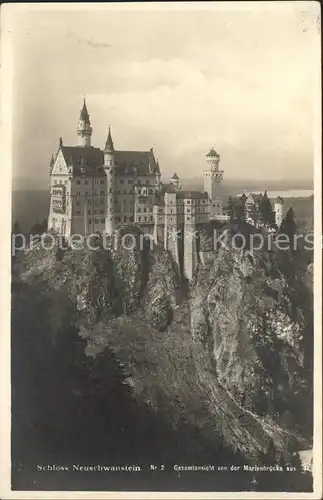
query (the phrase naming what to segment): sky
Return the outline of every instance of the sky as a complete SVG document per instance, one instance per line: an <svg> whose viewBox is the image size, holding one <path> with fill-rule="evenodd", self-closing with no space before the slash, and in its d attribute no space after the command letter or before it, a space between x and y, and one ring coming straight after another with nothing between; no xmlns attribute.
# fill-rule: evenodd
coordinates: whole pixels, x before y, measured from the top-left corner
<svg viewBox="0 0 323 500"><path fill-rule="evenodd" d="M146 5L147 10L139 10L133 5L103 6L103 10L64 10L62 5L56 10L13 10L11 29L13 45L13 177L34 178L36 184L47 182L51 155L56 153L60 135L66 145L76 145L76 127L85 94L93 130L92 145L103 148L110 124L116 150L148 150L153 146L165 180L175 171L183 178L202 176L205 165L205 154L214 146L220 155L225 178L294 179L311 179L313 175L313 76L318 63L314 48L318 40L317 8L315 3L289 2L258 5L256 1L252 6L242 3L236 11L229 8L184 10L183 6L175 10L164 4L161 11Z"/></svg>

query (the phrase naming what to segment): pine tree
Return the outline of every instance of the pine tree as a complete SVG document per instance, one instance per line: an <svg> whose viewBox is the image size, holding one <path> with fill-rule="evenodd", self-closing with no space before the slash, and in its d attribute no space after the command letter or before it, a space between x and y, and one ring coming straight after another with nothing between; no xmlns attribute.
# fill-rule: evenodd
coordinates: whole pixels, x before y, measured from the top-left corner
<svg viewBox="0 0 323 500"><path fill-rule="evenodd" d="M279 229L279 234L285 235L288 237L289 243L288 247L292 254L294 254L296 249L293 248L294 236L296 233L296 224L292 207L290 207L284 219L283 220L281 225Z"/></svg>
<svg viewBox="0 0 323 500"><path fill-rule="evenodd" d="M274 224L274 214L272 206L270 200L267 195L267 191L266 190L259 204L259 213L260 219L263 223L265 225L270 225Z"/></svg>
<svg viewBox="0 0 323 500"><path fill-rule="evenodd" d="M290 207L284 219L283 220L281 225L279 229L279 233L281 234L285 234L290 237L289 238L291 242L292 241L295 233L296 233L296 224L294 214L292 207Z"/></svg>

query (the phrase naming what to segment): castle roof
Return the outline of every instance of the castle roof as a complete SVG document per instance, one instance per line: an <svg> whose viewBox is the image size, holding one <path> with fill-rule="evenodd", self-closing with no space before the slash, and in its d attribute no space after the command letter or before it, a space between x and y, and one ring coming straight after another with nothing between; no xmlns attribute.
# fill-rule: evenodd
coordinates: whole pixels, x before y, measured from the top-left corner
<svg viewBox="0 0 323 500"><path fill-rule="evenodd" d="M169 193L176 193L177 191L177 190L173 183L166 183L161 185L160 194Z"/></svg>
<svg viewBox="0 0 323 500"><path fill-rule="evenodd" d="M264 195L261 193L249 193L249 196L248 194L247 199L250 195L254 201L254 202L258 203L259 202L263 199Z"/></svg>
<svg viewBox="0 0 323 500"><path fill-rule="evenodd" d="M116 151L115 153L116 175L150 175L155 174L159 172L159 167L157 163L152 149L149 151Z"/></svg>
<svg viewBox="0 0 323 500"><path fill-rule="evenodd" d="M215 150L214 148L211 148L209 152L206 156L209 157L219 157L219 155Z"/></svg>
<svg viewBox="0 0 323 500"><path fill-rule="evenodd" d="M73 166L75 176L76 175L80 175L83 173L88 174L92 174L96 172L98 168L103 166L103 152L98 148L91 147L73 146L61 146L60 149L68 166ZM81 167L86 170L84 172L81 171ZM102 175L103 170L102 168L101 173Z"/></svg>
<svg viewBox="0 0 323 500"><path fill-rule="evenodd" d="M180 199L208 199L208 194L207 192L191 191L178 191L177 193L177 197Z"/></svg>
<svg viewBox="0 0 323 500"><path fill-rule="evenodd" d="M105 151L109 152L113 152L114 151L114 147L111 134L111 130L109 126L109 130L107 140L105 146Z"/></svg>
<svg viewBox="0 0 323 500"><path fill-rule="evenodd" d="M276 200L274 200L278 203L283 203L284 201L282 197L281 196L277 196Z"/></svg>
<svg viewBox="0 0 323 500"><path fill-rule="evenodd" d="M171 178L172 179L178 180L179 178L176 172L175 171Z"/></svg>
<svg viewBox="0 0 323 500"><path fill-rule="evenodd" d="M86 104L85 97L84 99L83 106L80 115L80 120L84 120L86 123L90 124L89 116Z"/></svg>
<svg viewBox="0 0 323 500"><path fill-rule="evenodd" d="M104 156L103 152L100 148L76 146L60 146L66 162L68 166L73 166L74 175L95 175L103 173ZM116 176L122 176L126 175L133 176L139 175L143 176L156 174L160 170L156 162L153 151L149 151L115 151L114 158L116 166Z"/></svg>

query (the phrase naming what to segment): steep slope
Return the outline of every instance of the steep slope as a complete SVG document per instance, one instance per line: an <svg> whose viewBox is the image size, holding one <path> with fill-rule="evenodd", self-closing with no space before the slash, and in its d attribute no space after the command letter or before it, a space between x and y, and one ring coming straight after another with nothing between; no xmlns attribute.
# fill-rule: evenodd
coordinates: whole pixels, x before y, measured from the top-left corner
<svg viewBox="0 0 323 500"><path fill-rule="evenodd" d="M46 336L55 339L56 334L75 326L86 343L85 353L90 360L109 348L124 371L133 398L159 414L176 430L185 425L195 428L201 437L216 448L223 445L250 460L263 460L263 455L272 447L289 459L289 453L305 445L301 430L303 424L295 413L300 400L306 396L306 380L300 348L305 322L300 310L294 311L289 299L290 285L272 261L269 274L262 256L251 259L245 255L223 251L212 255L200 269L187 297L169 255L161 249L149 250L147 244L140 250L139 232L135 232L138 246L131 251L120 248L91 250L44 250L39 246L20 255L15 268L15 290L25 283L32 287L35 293L46 293L50 298L50 306L46 320ZM288 411L291 415L290 421L286 423Z"/></svg>

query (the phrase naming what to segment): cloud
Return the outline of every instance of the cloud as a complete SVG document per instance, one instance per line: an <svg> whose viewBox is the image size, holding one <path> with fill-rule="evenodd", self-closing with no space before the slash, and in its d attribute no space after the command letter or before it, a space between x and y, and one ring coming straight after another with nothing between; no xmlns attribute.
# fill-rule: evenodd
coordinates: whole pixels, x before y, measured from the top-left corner
<svg viewBox="0 0 323 500"><path fill-rule="evenodd" d="M210 146L216 145L228 176L279 176L283 173L292 176L312 174L312 139L313 133L311 81L315 62L312 55L313 35L311 29L303 33L301 22L295 14L275 12L215 13L127 13L114 11L100 14L88 13L23 16L15 29L15 87L16 103L14 136L17 171L23 164L45 176L43 166L56 144L60 135L71 145L75 140L75 129L82 98L85 92L94 131L93 140L96 145L104 145L108 124L112 126L114 141L122 149L146 149L155 145L166 173L175 170L187 176L203 172L204 155Z"/></svg>

